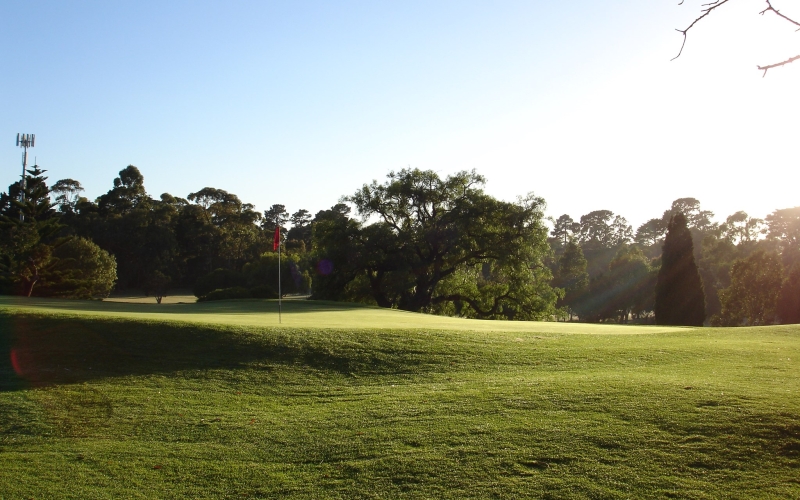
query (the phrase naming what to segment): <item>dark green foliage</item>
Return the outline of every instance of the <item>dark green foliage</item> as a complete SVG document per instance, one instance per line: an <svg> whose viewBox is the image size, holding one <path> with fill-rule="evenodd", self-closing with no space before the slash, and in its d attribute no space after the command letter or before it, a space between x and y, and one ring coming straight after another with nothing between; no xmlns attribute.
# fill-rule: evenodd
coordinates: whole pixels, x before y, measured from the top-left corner
<svg viewBox="0 0 800 500"><path fill-rule="evenodd" d="M652 272L647 260L638 246L626 246L621 249L609 265L609 275L612 286L611 308L615 311L620 322L627 322L630 315L638 317L653 309L655 280L656 274Z"/></svg>
<svg viewBox="0 0 800 500"><path fill-rule="evenodd" d="M58 263L58 259L53 256L53 248L65 240L58 237L61 225L49 197L49 190L44 175L45 171L35 165L27 171L24 193L26 201L22 202L17 199L20 192L19 185L12 185L9 189L9 194L2 193L0 220L0 274L3 278L3 283L0 287L19 295L31 296L36 285L41 284Z"/></svg>
<svg viewBox="0 0 800 500"><path fill-rule="evenodd" d="M242 271L234 271L220 268L207 275L200 278L196 281L193 290L195 296L209 300L207 296L220 290L236 289L240 288L248 290L247 297L239 297L227 296L223 298L278 298L278 252L267 252L257 260L245 264ZM296 254L282 254L281 259L281 291L283 295L308 293L311 285L311 278L308 271L304 267L301 256Z"/></svg>
<svg viewBox="0 0 800 500"><path fill-rule="evenodd" d="M777 313L782 323L787 324L791 324L800 323L800 266L796 266L789 274L789 275L783 283L781 290Z"/></svg>
<svg viewBox="0 0 800 500"><path fill-rule="evenodd" d="M97 201L100 211L104 213L110 213L123 214L129 212L144 203L145 205L149 200L144 185L144 178L138 168L132 165L129 165L119 172L119 176L113 180L114 187L107 193L99 197Z"/></svg>
<svg viewBox="0 0 800 500"><path fill-rule="evenodd" d="M772 324L775 318L777 305L783 279L783 269L779 258L776 254L757 251L745 259L735 262L731 270L731 285L720 293L722 308L720 316L714 320L715 325L728 326L750 325L754 326Z"/></svg>
<svg viewBox="0 0 800 500"><path fill-rule="evenodd" d="M579 236L581 244L587 247L609 247L613 246L614 233L611 224L614 213L608 210L597 210L582 216L580 220L580 232Z"/></svg>
<svg viewBox="0 0 800 500"><path fill-rule="evenodd" d="M172 283L170 277L159 270L154 270L147 278L144 283L145 294L154 296L158 304L161 304L162 300L167 294L168 290Z"/></svg>
<svg viewBox="0 0 800 500"><path fill-rule="evenodd" d="M577 306L578 314L582 321L597 322L611 320L625 324L631 316L639 318L652 311L655 280L655 274L638 246L623 246L609 264L608 269L603 273L591 279L588 292L578 299Z"/></svg>
<svg viewBox="0 0 800 500"><path fill-rule="evenodd" d="M791 269L796 266L800 266L800 206L791 208L776 210L766 217L766 223L768 227L768 241L775 242L782 257L782 263L786 269Z"/></svg>
<svg viewBox="0 0 800 500"><path fill-rule="evenodd" d="M61 214L74 213L81 198L80 193L84 191L79 181L71 179L62 179L53 184L50 190L50 194L55 196L55 202Z"/></svg>
<svg viewBox="0 0 800 500"><path fill-rule="evenodd" d="M117 277L116 272L116 263L115 258L91 241L84 238L74 237L54 248L53 253L53 258L57 259L57 263L51 267L44 279L43 284L34 291L35 296L86 299L107 297L113 289Z"/></svg>
<svg viewBox="0 0 800 500"><path fill-rule="evenodd" d="M258 296L265 298L278 297L278 267L279 257L277 252L267 252L258 259L246 264L242 270L245 286L252 289L259 289ZM309 272L304 269L301 255L289 253L283 253L280 258L280 271L281 291L282 295L293 294L308 294L311 284L311 278Z"/></svg>
<svg viewBox="0 0 800 500"><path fill-rule="evenodd" d="M292 226L287 233L287 246L289 242L297 242L292 245L299 249L301 242L303 250L311 248L312 240L311 241L312 232L312 218L310 213L305 208L293 213L290 219Z"/></svg>
<svg viewBox="0 0 800 500"><path fill-rule="evenodd" d="M348 217L349 209L346 205L337 205L343 210L337 210L337 206L317 214L312 225L312 234L313 248L312 257L315 268L313 295L313 299L343 301L365 301L369 294L360 294L360 298L353 293L351 284L359 274L359 263L361 255L365 254L362 249L364 241L360 236L361 227L358 222Z"/></svg>
<svg viewBox="0 0 800 500"><path fill-rule="evenodd" d="M565 294L557 303L557 307L566 307L570 320L576 312L576 306L581 299L588 292L589 282L589 276L586 270L587 266L587 262L579 245L574 241L570 240L566 244L564 252L559 260L559 265L557 274L553 282L555 286L563 289Z"/></svg>
<svg viewBox="0 0 800 500"><path fill-rule="evenodd" d="M198 298L198 302L214 301L219 300L244 299L252 298L253 296L248 288L238 286L234 287L214 290Z"/></svg>
<svg viewBox="0 0 800 500"><path fill-rule="evenodd" d="M722 306L719 297L719 291L730 286L730 269L736 259L740 257L742 248L738 248L728 239L709 234L702 241L701 258L698 263L698 269L701 275L706 299L706 313L709 318L720 314Z"/></svg>
<svg viewBox="0 0 800 500"><path fill-rule="evenodd" d="M663 222L667 227L670 221L673 216L679 213L685 217L687 227L697 231L701 234L705 234L715 229L717 225L710 220L714 217L714 213L710 211L701 209L700 205L700 201L695 198L688 197L686 198L680 198L673 201L669 210L665 211L662 217Z"/></svg>
<svg viewBox="0 0 800 500"><path fill-rule="evenodd" d="M252 298L269 299L277 299L278 295L277 290L275 286L260 285L248 289Z"/></svg>
<svg viewBox="0 0 800 500"><path fill-rule="evenodd" d="M634 240L637 243L648 248L657 247L662 242L667 228L667 224L662 218L653 218L638 227Z"/></svg>
<svg viewBox="0 0 800 500"><path fill-rule="evenodd" d="M551 273L542 263L547 252L547 228L542 224L544 200L531 196L514 203L503 202L486 195L480 187L485 179L474 172L461 172L442 179L434 171L403 170L390 173L387 183L365 185L346 200L354 204L362 217L376 216L379 221L364 227L344 217L334 217L326 222L320 221L314 227L315 256L320 263L330 264L331 272L322 274L315 296L371 302L383 307L492 319L541 319L554 313L558 293L549 287Z"/></svg>
<svg viewBox="0 0 800 500"><path fill-rule="evenodd" d="M243 286L246 284L246 280L242 272L219 268L208 274L197 279L192 289L193 294L198 297L202 297L215 290Z"/></svg>
<svg viewBox="0 0 800 500"><path fill-rule="evenodd" d="M692 237L687 225L686 218L681 211L671 217L663 246L661 267L659 271L655 291L654 311L656 323L663 325L676 325L701 326L705 319L705 298L701 279L694 259Z"/></svg>
<svg viewBox="0 0 800 500"><path fill-rule="evenodd" d="M559 246L565 247L571 239L579 235L581 226L580 223L576 223L568 214L562 214L559 218L552 220L554 227L550 234L554 239L558 242Z"/></svg>

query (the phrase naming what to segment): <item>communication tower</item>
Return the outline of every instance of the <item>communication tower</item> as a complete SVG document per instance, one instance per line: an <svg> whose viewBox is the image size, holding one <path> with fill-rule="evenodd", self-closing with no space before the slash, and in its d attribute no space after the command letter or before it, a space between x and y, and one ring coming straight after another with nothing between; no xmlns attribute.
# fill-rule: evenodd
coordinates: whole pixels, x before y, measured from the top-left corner
<svg viewBox="0 0 800 500"><path fill-rule="evenodd" d="M35 134L23 134L17 133L16 145L23 148L22 163L22 172L20 184L20 201L25 202L25 193L26 183L25 179L27 164L27 151L29 147L35 147ZM23 220L24 216L20 212L20 220Z"/></svg>

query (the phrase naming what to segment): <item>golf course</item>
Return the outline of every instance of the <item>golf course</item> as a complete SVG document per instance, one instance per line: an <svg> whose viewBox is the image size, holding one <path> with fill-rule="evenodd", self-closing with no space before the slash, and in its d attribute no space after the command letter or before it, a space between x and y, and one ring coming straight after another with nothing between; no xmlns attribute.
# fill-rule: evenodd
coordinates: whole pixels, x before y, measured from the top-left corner
<svg viewBox="0 0 800 500"><path fill-rule="evenodd" d="M0 498L800 498L800 326L709 328L467 320L341 303L284 300L279 321L277 300L253 300L160 304L0 297Z"/></svg>

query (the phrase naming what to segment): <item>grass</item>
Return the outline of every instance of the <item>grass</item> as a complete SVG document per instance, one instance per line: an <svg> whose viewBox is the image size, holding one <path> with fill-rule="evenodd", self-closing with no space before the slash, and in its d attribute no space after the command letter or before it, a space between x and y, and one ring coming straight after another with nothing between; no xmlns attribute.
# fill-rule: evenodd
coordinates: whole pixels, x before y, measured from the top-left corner
<svg viewBox="0 0 800 500"><path fill-rule="evenodd" d="M275 326L274 302L254 301L184 305L114 304L1 298L0 307L0 351L15 353L0 360L0 498L648 498L795 498L800 496L800 379L800 326L727 329L668 329L536 323L469 322L338 304L286 303L283 325Z"/></svg>
<svg viewBox="0 0 800 500"><path fill-rule="evenodd" d="M76 315L86 317L179 322L249 327L315 328L358 330L417 329L496 332L621 334L656 333L682 330L675 327L652 327L555 323L473 320L421 314L362 305L334 302L298 300L283 300L279 324L278 301L258 299L193 303L168 303L156 304L154 300L130 302L128 297L125 302L88 301L0 296L0 311L29 312L40 314Z"/></svg>

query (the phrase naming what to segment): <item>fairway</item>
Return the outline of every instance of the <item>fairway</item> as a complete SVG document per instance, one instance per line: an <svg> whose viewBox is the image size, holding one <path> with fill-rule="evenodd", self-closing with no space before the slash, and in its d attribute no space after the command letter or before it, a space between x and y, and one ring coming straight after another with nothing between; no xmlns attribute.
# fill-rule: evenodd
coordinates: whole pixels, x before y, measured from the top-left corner
<svg viewBox="0 0 800 500"><path fill-rule="evenodd" d="M0 498L756 498L800 498L800 371L800 327L796 325L754 328L670 328L575 324L470 321L341 304L286 300L280 327L277 323L277 302L257 300L191 304L137 304L67 301L1 297L0 308Z"/></svg>

